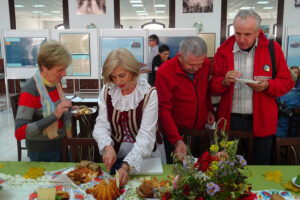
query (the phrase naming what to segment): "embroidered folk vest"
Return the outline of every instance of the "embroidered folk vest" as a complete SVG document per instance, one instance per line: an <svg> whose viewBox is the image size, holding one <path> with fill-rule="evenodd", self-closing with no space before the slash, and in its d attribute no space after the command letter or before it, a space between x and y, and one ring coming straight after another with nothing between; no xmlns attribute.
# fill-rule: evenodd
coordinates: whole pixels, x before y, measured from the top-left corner
<svg viewBox="0 0 300 200"><path fill-rule="evenodd" d="M135 143L136 137L140 128L140 123L141 125L143 111L149 99L149 97L152 91L156 89L153 86L146 95L145 93L144 99L140 101L138 107L135 109L129 109L131 110L121 112L113 107L111 100L111 95L108 94L108 88L107 86L104 94L104 98L106 102L107 107L108 121L110 122L111 128L111 136L114 142L114 148L117 154L118 152L121 144L123 140L124 135L124 131L121 125L120 120L122 120L126 122L131 136ZM156 135L157 140L160 144L162 143L162 139L160 133L158 139L158 132ZM155 143L154 150L156 149L156 145Z"/></svg>

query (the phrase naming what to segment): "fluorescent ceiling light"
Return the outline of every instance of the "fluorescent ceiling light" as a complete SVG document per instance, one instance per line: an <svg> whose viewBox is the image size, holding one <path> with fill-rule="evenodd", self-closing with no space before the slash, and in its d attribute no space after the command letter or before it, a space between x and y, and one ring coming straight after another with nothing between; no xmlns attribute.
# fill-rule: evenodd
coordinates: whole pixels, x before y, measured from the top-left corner
<svg viewBox="0 0 300 200"><path fill-rule="evenodd" d="M140 0L130 0L130 3L142 3L142 1Z"/></svg>
<svg viewBox="0 0 300 200"><path fill-rule="evenodd" d="M258 1L257 4L268 4L270 2L268 1Z"/></svg>
<svg viewBox="0 0 300 200"><path fill-rule="evenodd" d="M147 13L138 13L136 14L140 16L149 15Z"/></svg>
<svg viewBox="0 0 300 200"><path fill-rule="evenodd" d="M42 13L42 15L47 16L51 15L52 14L46 13Z"/></svg>
<svg viewBox="0 0 300 200"><path fill-rule="evenodd" d="M165 13L165 11L154 11L157 13Z"/></svg>
<svg viewBox="0 0 300 200"><path fill-rule="evenodd" d="M273 7L263 7L263 9L267 9L268 10L273 9Z"/></svg>
<svg viewBox="0 0 300 200"><path fill-rule="evenodd" d="M32 11L32 13L37 14L42 13L42 11Z"/></svg>
<svg viewBox="0 0 300 200"><path fill-rule="evenodd" d="M256 7L242 7L239 9L243 10L250 9L254 9Z"/></svg>
<svg viewBox="0 0 300 200"><path fill-rule="evenodd" d="M62 13L60 11L52 11L50 12L55 14Z"/></svg>
<svg viewBox="0 0 300 200"><path fill-rule="evenodd" d="M132 4L132 7L143 7L143 4Z"/></svg>
<svg viewBox="0 0 300 200"><path fill-rule="evenodd" d="M37 8L38 7L46 7L46 6L39 4L35 5L32 5L32 6Z"/></svg>
<svg viewBox="0 0 300 200"><path fill-rule="evenodd" d="M146 13L146 11L142 10L144 11L136 11L136 13Z"/></svg>
<svg viewBox="0 0 300 200"><path fill-rule="evenodd" d="M22 5L16 5L13 7L18 8L25 7Z"/></svg>
<svg viewBox="0 0 300 200"><path fill-rule="evenodd" d="M154 7L166 7L166 5L162 4L155 4Z"/></svg>

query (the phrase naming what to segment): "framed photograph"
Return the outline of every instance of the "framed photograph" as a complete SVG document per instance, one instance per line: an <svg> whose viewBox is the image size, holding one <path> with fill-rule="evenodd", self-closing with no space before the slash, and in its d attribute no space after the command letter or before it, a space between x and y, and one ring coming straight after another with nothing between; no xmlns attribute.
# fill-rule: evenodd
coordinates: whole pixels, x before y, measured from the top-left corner
<svg viewBox="0 0 300 200"><path fill-rule="evenodd" d="M295 7L300 7L300 0L295 0Z"/></svg>
<svg viewBox="0 0 300 200"><path fill-rule="evenodd" d="M202 38L206 42L208 50L207 53L207 57L211 58L214 57L215 51L216 35L215 33L201 33L197 35Z"/></svg>
<svg viewBox="0 0 300 200"><path fill-rule="evenodd" d="M213 12L213 0L183 0L183 13L209 13Z"/></svg>
<svg viewBox="0 0 300 200"><path fill-rule="evenodd" d="M106 0L77 0L77 10L76 14L79 15L98 15L105 14L106 12Z"/></svg>

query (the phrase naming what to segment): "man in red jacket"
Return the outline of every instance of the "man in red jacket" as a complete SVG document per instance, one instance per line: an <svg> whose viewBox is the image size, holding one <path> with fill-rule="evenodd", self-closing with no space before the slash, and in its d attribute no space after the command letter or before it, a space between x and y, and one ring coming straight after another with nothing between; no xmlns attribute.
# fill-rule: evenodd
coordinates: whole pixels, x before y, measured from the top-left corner
<svg viewBox="0 0 300 200"><path fill-rule="evenodd" d="M281 48L278 43L274 42L274 50L276 59L276 77L272 80L272 66L268 47L269 41L261 30L260 25L261 19L259 15L253 11L249 10L242 10L234 18L234 23L235 34L226 40L218 49L214 58L214 66L212 72L212 77L209 84L209 87L212 94L221 95L221 100L219 106L218 117L227 119L227 129L253 131L254 135L253 154L255 164L269 164L271 151L272 137L276 132L278 111L275 96L281 96L288 92L294 85ZM255 83L245 82L245 80L256 80L260 83Z"/></svg>
<svg viewBox="0 0 300 200"><path fill-rule="evenodd" d="M193 129L204 129L206 122L213 125L214 119L214 114L208 110L212 110L210 95L208 93L208 81L210 73L210 61L206 58L207 52L207 47L205 41L198 37L189 37L181 42L179 52L177 56L167 61L161 65L156 74L156 80L155 84L158 93L159 107L159 121L160 127L168 140L175 148L175 153L180 160L182 160L182 155L187 155L187 149L182 137L178 131L178 126Z"/></svg>

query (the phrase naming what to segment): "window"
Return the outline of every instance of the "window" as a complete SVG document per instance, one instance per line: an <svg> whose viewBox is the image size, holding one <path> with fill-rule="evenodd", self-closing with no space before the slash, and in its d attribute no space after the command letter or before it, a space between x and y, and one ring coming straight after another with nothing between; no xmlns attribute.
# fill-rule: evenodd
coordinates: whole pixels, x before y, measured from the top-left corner
<svg viewBox="0 0 300 200"><path fill-rule="evenodd" d="M59 25L63 24L64 29L69 27L68 22L68 0L25 0L27 1L21 0L9 0L9 4L10 10L15 12L10 13L11 17L11 29L34 30L39 29L37 30L44 29L55 29Z"/></svg>

